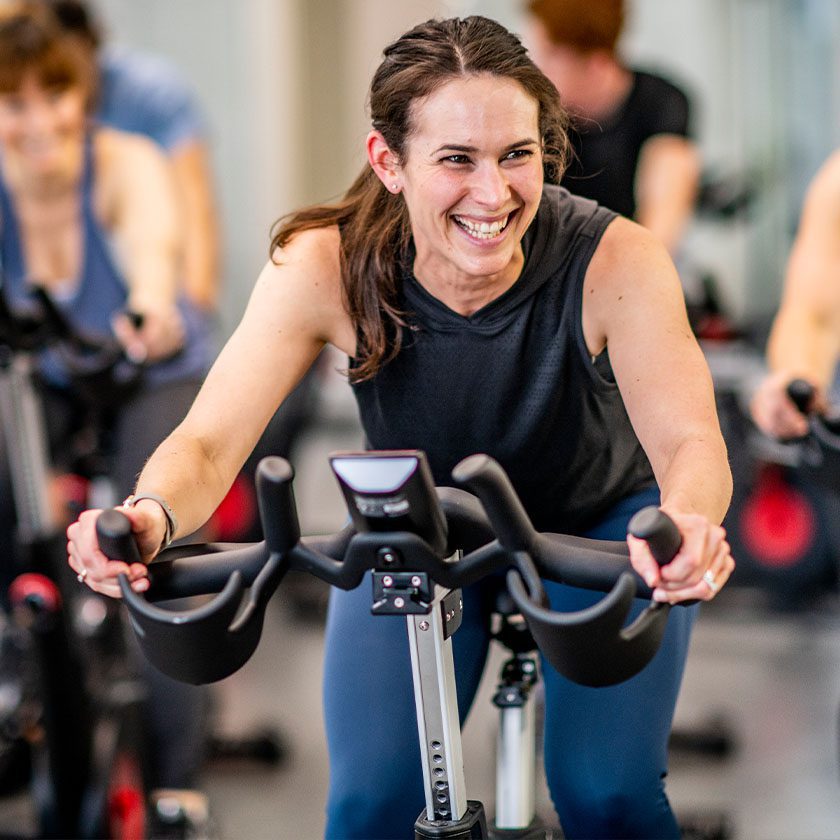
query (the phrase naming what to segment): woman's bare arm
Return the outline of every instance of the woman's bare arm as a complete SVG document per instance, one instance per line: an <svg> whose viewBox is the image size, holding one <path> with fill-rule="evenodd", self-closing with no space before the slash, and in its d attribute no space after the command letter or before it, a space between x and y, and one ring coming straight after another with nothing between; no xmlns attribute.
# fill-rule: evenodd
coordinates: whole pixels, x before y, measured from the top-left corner
<svg viewBox="0 0 840 840"><path fill-rule="evenodd" d="M296 385L327 342L350 354L355 351L354 332L341 300L337 230L317 230L301 233L281 252L279 264L268 263L258 279L241 322L219 355L186 418L152 455L141 473L136 489L138 493L151 492L163 497L176 515L179 525L177 536L192 533L207 520L222 499L278 406ZM96 547L94 531L95 511L83 514L67 533L78 555L78 565L89 569L89 582L99 591L116 595L115 575L126 567L109 565ZM167 525L162 509L155 501L143 500L127 511L145 562L151 559L160 547ZM142 566L130 573L139 591L146 587Z"/></svg>
<svg viewBox="0 0 840 840"><path fill-rule="evenodd" d="M606 345L616 379L636 434L650 460L661 491L662 507L675 515L687 546L677 559L662 570L660 598L709 597L701 574L710 568L723 582L731 571L731 560L719 526L731 498L732 482L725 446L718 423L710 374L701 351L689 327L678 276L662 244L640 226L619 217L609 226L589 267L585 283L583 321L586 340L593 355ZM660 577L657 569L635 549L638 569L648 577Z"/></svg>

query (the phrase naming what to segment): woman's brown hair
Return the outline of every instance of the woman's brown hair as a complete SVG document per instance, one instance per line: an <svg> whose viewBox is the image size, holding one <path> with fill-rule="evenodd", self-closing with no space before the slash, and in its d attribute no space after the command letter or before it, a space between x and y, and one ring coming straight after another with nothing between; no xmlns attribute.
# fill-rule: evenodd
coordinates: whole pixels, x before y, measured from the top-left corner
<svg viewBox="0 0 840 840"><path fill-rule="evenodd" d="M478 15L462 19L430 20L411 29L384 50L384 58L372 80L368 98L373 128L379 131L399 161L404 161L411 129L412 104L452 80L482 73L517 81L539 104L539 120L546 180L559 182L568 152L566 117L554 86L533 63L519 39L495 21ZM403 198L389 192L367 165L339 203L308 207L281 218L272 229L272 255L300 231L337 224L341 232L341 268L344 302L358 334L357 355L349 377L353 383L369 379L400 351L404 318L398 304L400 268L407 258L411 237L410 218Z"/></svg>
<svg viewBox="0 0 840 840"><path fill-rule="evenodd" d="M18 90L27 74L33 73L43 87L61 90L80 85L86 91L88 106L93 102L97 80L97 75L93 57L74 37L64 33L49 10L35 3L19 2L0 6L0 93L12 93Z"/></svg>

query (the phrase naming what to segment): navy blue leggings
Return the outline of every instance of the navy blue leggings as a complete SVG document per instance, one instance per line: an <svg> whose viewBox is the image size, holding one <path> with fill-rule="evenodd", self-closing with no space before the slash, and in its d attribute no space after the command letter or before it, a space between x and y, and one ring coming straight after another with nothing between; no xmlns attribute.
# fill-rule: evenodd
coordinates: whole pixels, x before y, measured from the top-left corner
<svg viewBox="0 0 840 840"><path fill-rule="evenodd" d="M677 838L681 835L664 791L668 738L697 607L672 609L662 648L641 674L617 686L594 689L572 684L544 662L545 702L545 768L549 788L566 838ZM370 616L370 585L368 580L352 592L333 591L327 622L324 688L324 709L331 770L325 835L332 840L395 840L413 837L414 822L425 805L405 618ZM492 585L479 583L465 590L463 623L453 638L459 706L462 725L478 688L490 643L489 626L494 594ZM658 501L658 493L650 490L623 501L587 537L623 540L629 518L641 507ZM578 610L603 596L548 582L546 587L554 609Z"/></svg>

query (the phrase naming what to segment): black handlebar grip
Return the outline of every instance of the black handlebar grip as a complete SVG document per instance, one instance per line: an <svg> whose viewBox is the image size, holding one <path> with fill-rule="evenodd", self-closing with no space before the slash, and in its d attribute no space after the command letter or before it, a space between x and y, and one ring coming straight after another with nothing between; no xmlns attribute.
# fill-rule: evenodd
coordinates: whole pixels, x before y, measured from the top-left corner
<svg viewBox="0 0 840 840"><path fill-rule="evenodd" d="M478 496L501 546L508 550L529 550L534 543L537 535L527 514L507 475L498 463L489 456L482 454L467 457L457 464L452 472L453 479L459 484L466 486Z"/></svg>
<svg viewBox="0 0 840 840"><path fill-rule="evenodd" d="M139 329L143 327L145 317L143 313L132 310L126 310L125 314L129 321L135 329Z"/></svg>
<svg viewBox="0 0 840 840"><path fill-rule="evenodd" d="M786 388L787 395L799 411L803 414L809 413L815 393L815 388L811 383L804 379L799 378L791 381Z"/></svg>
<svg viewBox="0 0 840 840"><path fill-rule="evenodd" d="M123 561L127 563L142 563L140 556L133 534L130 521L126 515L117 509L109 509L102 511L96 521L96 531L100 549L110 559Z"/></svg>
<svg viewBox="0 0 840 840"><path fill-rule="evenodd" d="M259 509L262 526L268 548L273 553L283 553L288 551L300 541L301 533L293 489L294 470L289 462L282 457L271 456L262 459L257 467L256 482Z"/></svg>
<svg viewBox="0 0 840 840"><path fill-rule="evenodd" d="M646 541L654 558L660 566L668 564L678 552L682 544L682 537L676 525L668 515L655 506L648 506L637 512L631 519L628 526L628 533L638 538Z"/></svg>

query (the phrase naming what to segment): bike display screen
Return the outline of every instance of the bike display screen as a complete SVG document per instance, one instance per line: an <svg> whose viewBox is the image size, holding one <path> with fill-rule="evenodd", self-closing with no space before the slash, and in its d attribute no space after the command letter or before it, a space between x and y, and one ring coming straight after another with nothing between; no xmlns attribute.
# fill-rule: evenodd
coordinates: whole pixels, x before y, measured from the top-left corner
<svg viewBox="0 0 840 840"><path fill-rule="evenodd" d="M391 450L393 451L343 452L332 454L329 460L344 495L355 529L360 532L407 531L422 537L439 555L445 551L447 535L445 519L439 503L431 473L424 452L417 450Z"/></svg>

